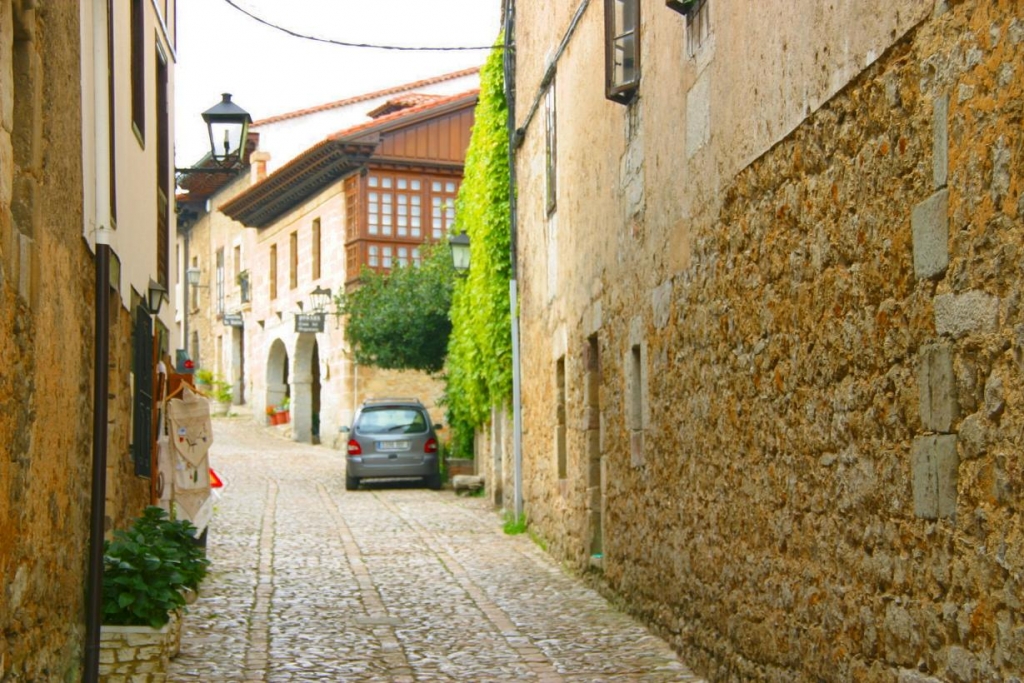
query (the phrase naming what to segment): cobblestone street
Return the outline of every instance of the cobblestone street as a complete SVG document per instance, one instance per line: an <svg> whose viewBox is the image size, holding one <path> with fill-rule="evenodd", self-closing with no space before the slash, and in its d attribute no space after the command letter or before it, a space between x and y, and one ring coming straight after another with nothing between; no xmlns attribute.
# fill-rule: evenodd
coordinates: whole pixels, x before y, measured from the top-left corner
<svg viewBox="0 0 1024 683"><path fill-rule="evenodd" d="M697 681L668 646L631 618L612 608L601 596L566 574L525 535L508 536L486 499L457 497L449 490L437 492L401 485L344 491L343 453L325 447L297 444L253 425L248 418L216 419L211 464L227 482L212 523L208 551L213 567L186 619L180 654L171 664L170 681Z"/></svg>

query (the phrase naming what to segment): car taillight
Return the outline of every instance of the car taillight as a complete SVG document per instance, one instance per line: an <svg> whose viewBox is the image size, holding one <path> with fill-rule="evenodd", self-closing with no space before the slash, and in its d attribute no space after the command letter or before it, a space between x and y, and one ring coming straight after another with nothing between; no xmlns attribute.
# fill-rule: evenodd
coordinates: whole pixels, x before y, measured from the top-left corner
<svg viewBox="0 0 1024 683"><path fill-rule="evenodd" d="M438 444L435 438L430 438L425 442L424 453L435 453L438 449Z"/></svg>
<svg viewBox="0 0 1024 683"><path fill-rule="evenodd" d="M349 456L360 455L362 454L362 450L358 442L354 439L349 439L347 446L347 452Z"/></svg>

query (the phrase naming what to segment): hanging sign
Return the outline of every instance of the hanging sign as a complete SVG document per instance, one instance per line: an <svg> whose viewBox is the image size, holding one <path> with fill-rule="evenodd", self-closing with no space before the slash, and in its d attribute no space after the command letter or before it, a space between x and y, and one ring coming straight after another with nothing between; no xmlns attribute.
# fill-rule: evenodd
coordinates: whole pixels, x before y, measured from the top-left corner
<svg viewBox="0 0 1024 683"><path fill-rule="evenodd" d="M241 313L225 313L222 318L222 322L225 326L232 327L244 327L243 317Z"/></svg>
<svg viewBox="0 0 1024 683"><path fill-rule="evenodd" d="M295 315L295 332L299 333L306 332L319 333L324 331L324 324L325 316L318 313L299 313Z"/></svg>

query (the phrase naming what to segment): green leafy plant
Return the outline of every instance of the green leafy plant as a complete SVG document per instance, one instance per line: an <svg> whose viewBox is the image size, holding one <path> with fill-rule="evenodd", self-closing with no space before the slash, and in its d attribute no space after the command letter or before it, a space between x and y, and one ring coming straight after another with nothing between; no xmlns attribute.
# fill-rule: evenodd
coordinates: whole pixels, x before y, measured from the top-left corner
<svg viewBox="0 0 1024 683"><path fill-rule="evenodd" d="M352 343L356 361L386 369L408 369L435 373L443 367L451 326L449 313L454 276L454 270L448 250L442 246L425 247L423 261L419 267L397 266L388 273L379 273L368 268L361 270L359 288L339 297L339 312L349 317L345 331Z"/></svg>
<svg viewBox="0 0 1024 683"><path fill-rule="evenodd" d="M197 384L212 385L214 381L214 374L212 370L205 368L201 368L195 372L195 380Z"/></svg>
<svg viewBox="0 0 1024 683"><path fill-rule="evenodd" d="M138 625L159 628L166 624L172 612L186 604L182 589L196 589L206 574L209 562L195 541L195 526L186 520L171 520L164 509L150 505L130 529L114 531L114 540L104 543L103 622L109 625Z"/></svg>
<svg viewBox="0 0 1024 683"><path fill-rule="evenodd" d="M451 309L452 331L445 370L446 389L444 401L453 430L453 451L471 458L474 429L489 420L491 407L506 404L511 397L512 383L511 324L509 284L511 276L511 218L509 176L509 148L501 50L494 50L481 70L481 89L464 170L464 178L456 202L456 230L470 236L471 264L468 276L456 282Z"/></svg>
<svg viewBox="0 0 1024 683"><path fill-rule="evenodd" d="M211 385L212 389L211 392L213 400L220 403L228 403L232 401L233 389L230 383L217 376L214 379Z"/></svg>

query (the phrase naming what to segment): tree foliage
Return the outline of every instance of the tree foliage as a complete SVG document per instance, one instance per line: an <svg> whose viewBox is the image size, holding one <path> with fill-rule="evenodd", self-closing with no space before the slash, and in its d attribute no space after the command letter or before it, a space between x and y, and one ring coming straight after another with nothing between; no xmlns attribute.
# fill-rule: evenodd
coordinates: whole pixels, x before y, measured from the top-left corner
<svg viewBox="0 0 1024 683"><path fill-rule="evenodd" d="M508 403L512 390L511 324L509 284L511 275L510 243L509 158L506 105L501 50L494 50L481 71L481 90L464 170L464 178L456 202L456 231L470 235L471 267L467 277L456 282L451 313L453 329L448 347L446 400L450 425L464 438L457 438L456 450L463 450L474 429L487 421L492 406Z"/></svg>
<svg viewBox="0 0 1024 683"><path fill-rule="evenodd" d="M340 312L348 316L346 331L357 362L385 369L419 370L433 373L442 369L452 325L449 316L454 275L450 256L445 248L426 249L421 267L396 267L389 273L380 273L364 268L361 274L359 288L339 298Z"/></svg>

